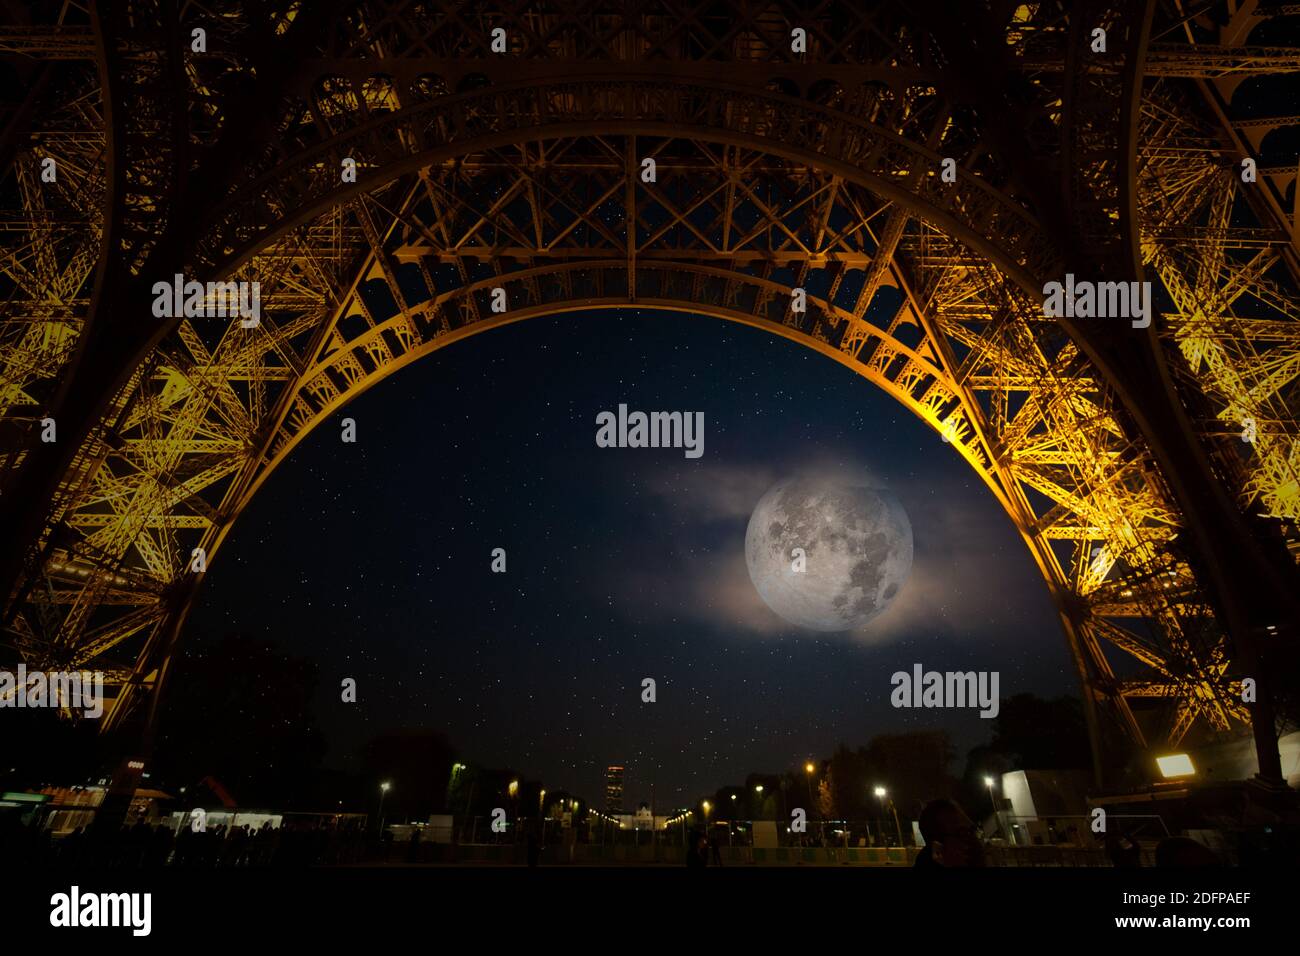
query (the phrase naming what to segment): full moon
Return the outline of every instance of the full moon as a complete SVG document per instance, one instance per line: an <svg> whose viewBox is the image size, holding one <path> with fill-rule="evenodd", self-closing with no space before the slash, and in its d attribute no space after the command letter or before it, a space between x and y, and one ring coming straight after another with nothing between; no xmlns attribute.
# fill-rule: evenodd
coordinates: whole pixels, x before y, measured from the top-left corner
<svg viewBox="0 0 1300 956"><path fill-rule="evenodd" d="M895 496L888 491L842 480L794 477L775 484L757 504L749 520L744 547L751 581L768 607L790 624L817 631L833 632L857 629L883 613L897 596L909 577L913 555L913 538L909 518Z"/></svg>

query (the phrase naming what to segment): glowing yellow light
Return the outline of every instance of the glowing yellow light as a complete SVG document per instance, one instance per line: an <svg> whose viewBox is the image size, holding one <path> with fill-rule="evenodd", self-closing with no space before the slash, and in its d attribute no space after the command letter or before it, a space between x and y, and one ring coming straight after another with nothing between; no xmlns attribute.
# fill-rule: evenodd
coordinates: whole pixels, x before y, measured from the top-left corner
<svg viewBox="0 0 1300 956"><path fill-rule="evenodd" d="M1158 757L1156 761L1159 769L1163 777L1167 778L1194 775L1196 771L1189 755L1183 753Z"/></svg>

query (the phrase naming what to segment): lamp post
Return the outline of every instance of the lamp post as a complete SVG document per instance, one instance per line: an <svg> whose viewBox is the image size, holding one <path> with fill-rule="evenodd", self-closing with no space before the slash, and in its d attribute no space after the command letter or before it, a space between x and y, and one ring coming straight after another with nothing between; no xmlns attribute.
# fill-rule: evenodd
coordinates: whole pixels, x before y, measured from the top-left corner
<svg viewBox="0 0 1300 956"><path fill-rule="evenodd" d="M510 832L511 842L517 842L519 834L519 827L511 824L517 823L517 819L519 815L519 803L518 799L520 784L519 779L514 779L508 783L507 790L511 802L512 820L506 824L510 827Z"/></svg>
<svg viewBox="0 0 1300 956"><path fill-rule="evenodd" d="M892 799L889 800L889 807L894 816L899 842L900 850L905 846L899 818L897 812L896 805ZM904 855L904 860L907 858Z"/></svg>
<svg viewBox="0 0 1300 956"><path fill-rule="evenodd" d="M380 783L381 797L379 808L379 832L382 839L383 832L383 806L384 800L388 791L391 787L391 783L387 781Z"/></svg>
<svg viewBox="0 0 1300 956"><path fill-rule="evenodd" d="M874 789L874 795L879 799L881 814L879 831L883 843L887 845L887 841L884 836L885 830L885 811L884 800L888 790L882 786L877 785Z"/></svg>
<svg viewBox="0 0 1300 956"><path fill-rule="evenodd" d="M1001 836L1001 822L999 816L995 799L993 793L995 779L991 776L985 776L984 781L988 789L991 807L994 815L995 823L998 829L998 835Z"/></svg>

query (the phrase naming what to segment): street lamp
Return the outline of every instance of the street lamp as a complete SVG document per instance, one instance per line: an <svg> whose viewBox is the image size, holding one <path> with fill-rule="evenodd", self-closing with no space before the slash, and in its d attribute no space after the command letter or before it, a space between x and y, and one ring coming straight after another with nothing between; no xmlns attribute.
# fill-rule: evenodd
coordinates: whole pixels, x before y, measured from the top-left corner
<svg viewBox="0 0 1300 956"><path fill-rule="evenodd" d="M391 782L385 781L380 784L381 798L379 809L379 831L382 838L383 831L383 807L384 799L391 786Z"/></svg>
<svg viewBox="0 0 1300 956"><path fill-rule="evenodd" d="M1001 834L1001 824L993 791L995 781L993 777L985 775L984 781L988 789L991 807L994 813L995 823L997 825L999 837Z"/></svg>
<svg viewBox="0 0 1300 956"><path fill-rule="evenodd" d="M895 802L890 798L889 807L895 820L900 849L904 846L903 834L901 828L901 823L898 816Z"/></svg>
<svg viewBox="0 0 1300 956"><path fill-rule="evenodd" d="M808 813L810 817L820 818L820 810L817 799L813 796L812 782L816 767L812 761L808 761L805 765L805 769L809 804ZM824 834L824 832L817 838L819 842ZM824 824L822 830L824 831Z"/></svg>
<svg viewBox="0 0 1300 956"><path fill-rule="evenodd" d="M878 799L880 803L881 814L880 823L880 831L882 843L887 843L885 836L884 838L885 828L885 817L884 819L885 809L884 802L887 791L885 787L878 785L874 787L874 794Z"/></svg>
<svg viewBox="0 0 1300 956"><path fill-rule="evenodd" d="M519 788L519 780L513 780L508 785L508 793L512 798L517 795Z"/></svg>

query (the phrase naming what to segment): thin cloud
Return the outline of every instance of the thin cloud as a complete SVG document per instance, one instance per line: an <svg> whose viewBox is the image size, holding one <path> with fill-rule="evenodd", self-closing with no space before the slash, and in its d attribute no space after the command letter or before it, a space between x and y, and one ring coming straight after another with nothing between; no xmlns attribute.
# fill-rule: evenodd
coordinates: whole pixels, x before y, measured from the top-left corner
<svg viewBox="0 0 1300 956"><path fill-rule="evenodd" d="M1032 563L1009 519L987 498L982 507L972 504L972 497L986 493L975 480L948 485L886 483L863 464L827 461L784 468L765 463L752 466L710 465L686 472L667 469L651 478L647 486L665 511L682 524L699 529L698 546L660 567L644 568L605 583L621 608L641 619L668 619L693 622L719 633L765 638L814 636L779 617L761 600L750 579L744 557L744 536L750 514L760 498L777 481L793 473L838 474L894 488L914 525L915 555L911 575L893 605L886 612L857 631L844 632L843 638L876 645L914 637L942 637L963 640L988 638L1015 625L1015 613L1002 598L1008 578L1033 581Z"/></svg>

